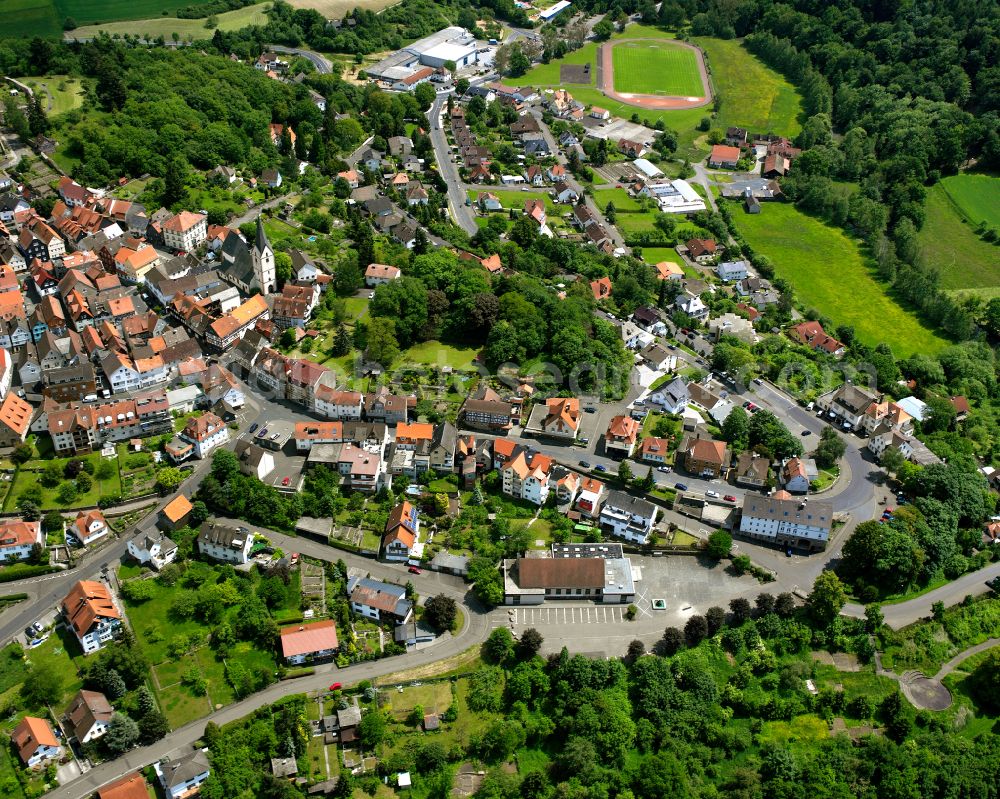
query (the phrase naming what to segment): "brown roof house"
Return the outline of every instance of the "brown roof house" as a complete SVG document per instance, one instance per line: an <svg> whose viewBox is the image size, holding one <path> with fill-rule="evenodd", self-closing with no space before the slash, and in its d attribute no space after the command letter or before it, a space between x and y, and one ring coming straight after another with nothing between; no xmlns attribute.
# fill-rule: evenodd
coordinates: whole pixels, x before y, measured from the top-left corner
<svg viewBox="0 0 1000 799"><path fill-rule="evenodd" d="M579 431L580 421L580 404L578 398L551 398L546 400L544 404L537 404L533 409L526 428L536 434L570 440L575 439Z"/></svg>
<svg viewBox="0 0 1000 799"><path fill-rule="evenodd" d="M728 467L730 459L730 454L725 442L702 438L695 435L689 435L683 440L680 449L685 468L693 474L708 477L720 477Z"/></svg>
<svg viewBox="0 0 1000 799"><path fill-rule="evenodd" d="M280 634L282 654L287 664L294 665L331 658L336 652L339 646L335 623L331 620L321 620L283 629Z"/></svg>
<svg viewBox="0 0 1000 799"><path fill-rule="evenodd" d="M748 451L739 454L736 467L735 482L739 485L760 488L767 485L770 464L768 459Z"/></svg>
<svg viewBox="0 0 1000 799"><path fill-rule="evenodd" d="M625 458L631 455L636 444L638 435L641 427L639 422L629 416L619 415L611 419L605 434L605 448L609 457L616 457Z"/></svg>
<svg viewBox="0 0 1000 799"><path fill-rule="evenodd" d="M86 690L80 690L66 712L65 718L74 736L80 744L84 744L103 736L108 729L114 712L111 705L103 693Z"/></svg>

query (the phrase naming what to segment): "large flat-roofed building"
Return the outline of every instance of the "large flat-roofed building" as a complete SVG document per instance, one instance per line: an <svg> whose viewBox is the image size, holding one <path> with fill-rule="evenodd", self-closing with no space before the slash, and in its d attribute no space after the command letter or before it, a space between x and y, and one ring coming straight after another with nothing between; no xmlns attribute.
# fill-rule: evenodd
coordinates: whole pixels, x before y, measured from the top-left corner
<svg viewBox="0 0 1000 799"><path fill-rule="evenodd" d="M458 69L478 62L478 48L474 36L465 29L455 26L451 26L410 44L384 59L367 70L367 74L372 78L392 84L405 80L425 67L439 68L452 61Z"/></svg>
<svg viewBox="0 0 1000 799"><path fill-rule="evenodd" d="M634 601L636 593L631 561L624 557L603 557L604 554L618 554L612 552L581 556L554 551L553 556L506 559L502 563L506 605L536 605L548 600L577 599L593 600L605 604L626 604Z"/></svg>

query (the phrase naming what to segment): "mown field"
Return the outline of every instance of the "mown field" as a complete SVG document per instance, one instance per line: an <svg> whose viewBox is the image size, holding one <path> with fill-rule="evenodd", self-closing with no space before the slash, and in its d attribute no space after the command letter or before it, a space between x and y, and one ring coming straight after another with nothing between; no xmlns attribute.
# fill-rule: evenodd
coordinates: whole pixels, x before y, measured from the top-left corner
<svg viewBox="0 0 1000 799"><path fill-rule="evenodd" d="M941 182L947 194L963 216L971 225L976 226L983 222L994 227L1000 226L1000 177L981 174L961 174L944 178Z"/></svg>
<svg viewBox="0 0 1000 799"><path fill-rule="evenodd" d="M211 38L212 29L205 28L205 19L181 19L161 16L124 21L109 22L79 27L67 35L81 39L93 37L102 31L112 35L136 35L152 39L162 36L169 41L175 32L181 39ZM217 28L224 31L234 31L253 24L264 24L266 20L265 10L269 4L261 3L254 5L217 15Z"/></svg>
<svg viewBox="0 0 1000 799"><path fill-rule="evenodd" d="M734 207L734 219L743 235L756 252L766 255L774 265L777 276L788 280L794 287L797 300L803 306L816 309L839 325L853 325L860 340L872 346L884 341L890 344L896 357L905 357L915 353L934 353L948 344L946 340L925 327L915 315L898 304L873 276L873 269L856 242L841 231L801 212L789 204L767 203L759 215L749 215Z"/></svg>
<svg viewBox="0 0 1000 799"><path fill-rule="evenodd" d="M54 115L64 113L82 105L84 96L84 88L79 78L71 78L65 75L49 75L44 77L27 77L18 79L29 86L37 94L45 109L47 114Z"/></svg>
<svg viewBox="0 0 1000 799"><path fill-rule="evenodd" d="M0 27L0 37L62 36L64 19L71 17L81 28L73 33L78 37L93 35L96 28L89 27L102 22L101 29L114 33L164 35L168 38L173 31L183 37L205 31L204 20L176 20L173 15L178 9L191 5L190 0L48 0L1 0L0 11L3 23ZM289 0L294 7L315 9L328 18L340 18L357 6L378 12L399 0ZM222 30L234 30L256 21L251 14L245 14L247 8L219 15ZM165 30L151 25L156 22L162 22L173 18L175 27ZM137 20L141 25L108 27L108 23ZM241 24L222 25L223 16ZM263 12L264 4L260 4L253 13L258 15Z"/></svg>
<svg viewBox="0 0 1000 799"><path fill-rule="evenodd" d="M924 256L929 264L938 270L942 287L948 290L972 292L985 297L1000 295L1000 246L982 240L971 225L966 223L951 195L952 187L946 188L943 181L929 188L925 206L926 220L917 238ZM975 201L969 197L967 204L972 208ZM1000 179L992 178L996 185L1000 185ZM1000 213L995 205L991 210L995 213Z"/></svg>
<svg viewBox="0 0 1000 799"><path fill-rule="evenodd" d="M615 91L642 94L657 94L673 96L704 96L702 83L695 53L689 49L665 40L649 41L623 42L612 47Z"/></svg>

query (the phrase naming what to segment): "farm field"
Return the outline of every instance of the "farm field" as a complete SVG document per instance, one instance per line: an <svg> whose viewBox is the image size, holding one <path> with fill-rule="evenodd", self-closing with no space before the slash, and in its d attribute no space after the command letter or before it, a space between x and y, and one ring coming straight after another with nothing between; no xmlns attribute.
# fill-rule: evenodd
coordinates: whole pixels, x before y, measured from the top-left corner
<svg viewBox="0 0 1000 799"><path fill-rule="evenodd" d="M193 19L178 19L173 17L153 16L153 17L95 24L80 27L68 33L70 37L82 39L92 37L102 31L112 35L135 35L154 39L160 35L169 40L175 32L182 39L211 38L212 30L205 27L205 18ZM217 15L218 29L225 31L237 30L252 24L262 24L267 21L264 11L268 4L261 3Z"/></svg>
<svg viewBox="0 0 1000 799"><path fill-rule="evenodd" d="M962 174L942 178L941 183L945 191L966 221L974 227L983 222L994 227L1000 226L1000 178L982 174Z"/></svg>
<svg viewBox="0 0 1000 799"><path fill-rule="evenodd" d="M978 236L972 226L965 224L943 181L927 191L925 223L917 237L927 263L938 270L942 287L947 290L973 292L985 298L1000 295L1000 246L984 241ZM941 246L941 242L947 242L947 246Z"/></svg>
<svg viewBox="0 0 1000 799"><path fill-rule="evenodd" d="M83 86L79 78L73 78L63 75L49 75L42 77L29 77L19 78L20 82L26 84L38 95L43 107L48 115L57 115L71 110L82 105L84 91Z"/></svg>
<svg viewBox="0 0 1000 799"><path fill-rule="evenodd" d="M835 324L853 325L859 338L872 347L885 340L892 347L896 357L906 357L915 353L934 353L948 344L946 340L925 327L916 316L896 303L875 278L857 243L839 230L801 212L789 204L767 203L760 215L748 215L736 209L733 218L743 235L756 252L766 255L774 265L776 275L787 280L793 285L798 302L831 318Z"/></svg>
<svg viewBox="0 0 1000 799"><path fill-rule="evenodd" d="M657 94L675 96L703 96L703 88L696 57L693 51L665 40L658 41L632 41L619 43L612 48L615 91L639 94Z"/></svg>

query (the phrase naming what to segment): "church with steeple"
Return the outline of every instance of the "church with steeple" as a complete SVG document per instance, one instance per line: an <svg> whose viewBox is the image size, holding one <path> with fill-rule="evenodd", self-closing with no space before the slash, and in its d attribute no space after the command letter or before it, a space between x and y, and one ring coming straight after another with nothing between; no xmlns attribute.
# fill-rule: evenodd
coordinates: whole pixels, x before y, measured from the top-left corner
<svg viewBox="0 0 1000 799"><path fill-rule="evenodd" d="M256 224L256 232L253 246L249 247L239 235L229 235L225 240L219 254L221 271L225 277L245 294L251 294L255 289L264 295L276 293L276 272L274 251L269 242L259 215Z"/></svg>

